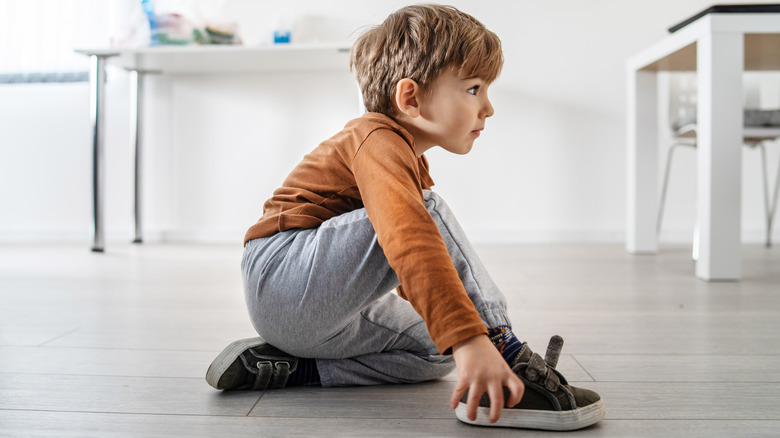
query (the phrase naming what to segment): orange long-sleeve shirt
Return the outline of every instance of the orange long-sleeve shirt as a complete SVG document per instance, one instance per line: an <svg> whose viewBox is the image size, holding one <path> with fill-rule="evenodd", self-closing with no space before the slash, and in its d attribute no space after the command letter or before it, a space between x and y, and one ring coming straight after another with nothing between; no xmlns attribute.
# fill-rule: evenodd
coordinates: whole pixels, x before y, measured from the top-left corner
<svg viewBox="0 0 780 438"><path fill-rule="evenodd" d="M263 216L246 233L244 242L257 238L270 236L278 232L298 228L316 228L327 219L361 208L365 208L389 263L400 281L399 295L408 300L424 320L437 347L443 353L447 353L454 344L488 331L468 297L436 225L426 208L422 190L431 188L433 182L428 173L428 163L424 156L417 157L412 136L391 118L380 113L368 113L346 124L342 131L322 143L304 158L291 172L282 185L264 205Z"/></svg>

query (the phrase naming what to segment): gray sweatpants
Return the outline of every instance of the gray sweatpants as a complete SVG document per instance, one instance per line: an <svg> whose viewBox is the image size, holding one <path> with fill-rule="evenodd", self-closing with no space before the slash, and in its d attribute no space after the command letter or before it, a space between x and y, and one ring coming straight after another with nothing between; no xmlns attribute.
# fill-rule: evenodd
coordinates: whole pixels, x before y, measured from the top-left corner
<svg viewBox="0 0 780 438"><path fill-rule="evenodd" d="M400 283L387 261L365 209L359 209L327 220L317 229L289 230L270 237L251 240L247 243L242 263L245 296L250 318L256 330L267 342L292 355L316 359L323 387L386 383L412 383L444 377L454 369L453 357L441 355L431 339L424 322L409 303L392 292ZM468 294L487 327L510 326L504 298L488 274L451 211L440 196L430 191L424 191L426 207L437 225Z"/></svg>

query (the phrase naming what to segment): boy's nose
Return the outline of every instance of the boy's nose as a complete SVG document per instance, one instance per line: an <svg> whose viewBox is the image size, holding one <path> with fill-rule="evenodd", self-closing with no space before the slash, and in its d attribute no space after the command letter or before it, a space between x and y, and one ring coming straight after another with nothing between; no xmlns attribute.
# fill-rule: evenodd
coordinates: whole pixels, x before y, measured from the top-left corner
<svg viewBox="0 0 780 438"><path fill-rule="evenodd" d="M492 105L488 99L486 99L485 104L484 108L483 106L482 116L486 118L492 116L494 113L494 109Z"/></svg>

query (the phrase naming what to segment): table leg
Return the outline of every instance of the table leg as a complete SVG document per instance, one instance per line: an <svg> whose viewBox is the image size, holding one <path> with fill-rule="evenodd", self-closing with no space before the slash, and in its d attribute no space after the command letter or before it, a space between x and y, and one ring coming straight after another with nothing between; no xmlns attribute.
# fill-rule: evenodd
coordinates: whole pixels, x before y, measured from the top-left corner
<svg viewBox="0 0 780 438"><path fill-rule="evenodd" d="M142 158L142 132L141 128L142 112L143 80L143 73L136 71L130 71L130 124L131 146L134 152L134 217L135 233L133 243L142 243L142 196L141 192L142 176L141 162Z"/></svg>
<svg viewBox="0 0 780 438"><path fill-rule="evenodd" d="M92 150L93 170L92 181L93 191L92 195L93 207L93 239L92 252L104 252L103 203L105 184L104 139L104 111L105 89L105 57L98 55L92 55L90 71L90 112L92 128Z"/></svg>
<svg viewBox="0 0 780 438"><path fill-rule="evenodd" d="M656 229L656 221L658 204L657 165L657 72L628 70L628 79L627 168L627 225L626 250L632 253L656 253L658 249L658 241Z"/></svg>
<svg viewBox="0 0 780 438"><path fill-rule="evenodd" d="M744 62L744 36L738 33L720 34L705 35L697 43L698 99L698 146L697 217L699 233L699 258L696 265L696 275L703 280L739 280L741 273L741 149L743 126L743 88L742 81Z"/></svg>

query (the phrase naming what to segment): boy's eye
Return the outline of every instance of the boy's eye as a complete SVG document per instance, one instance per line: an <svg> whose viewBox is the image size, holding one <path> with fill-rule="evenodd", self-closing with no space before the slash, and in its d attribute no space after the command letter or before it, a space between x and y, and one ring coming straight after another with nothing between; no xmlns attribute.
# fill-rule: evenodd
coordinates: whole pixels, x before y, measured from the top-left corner
<svg viewBox="0 0 780 438"><path fill-rule="evenodd" d="M468 89L468 93L473 94L471 95L476 95L479 88L479 86L474 86Z"/></svg>

